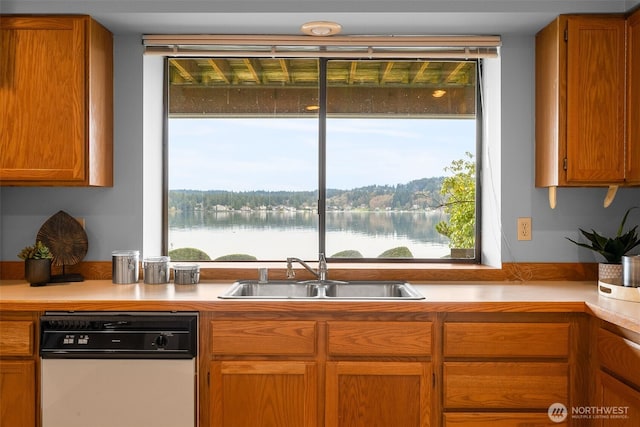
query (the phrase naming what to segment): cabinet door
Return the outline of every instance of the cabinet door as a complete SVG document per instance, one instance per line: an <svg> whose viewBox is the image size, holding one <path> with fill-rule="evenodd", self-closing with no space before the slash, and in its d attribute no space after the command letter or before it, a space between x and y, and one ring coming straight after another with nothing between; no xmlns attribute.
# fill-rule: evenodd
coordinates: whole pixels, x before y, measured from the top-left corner
<svg viewBox="0 0 640 427"><path fill-rule="evenodd" d="M36 402L35 383L35 362L30 360L26 361L8 361L0 360L0 425L4 426L21 427L35 427Z"/></svg>
<svg viewBox="0 0 640 427"><path fill-rule="evenodd" d="M624 384L610 376L600 371L599 392L599 413L592 416L596 419L596 425L604 427L637 427L640 420L640 392Z"/></svg>
<svg viewBox="0 0 640 427"><path fill-rule="evenodd" d="M621 17L570 16L567 23L567 99L567 158L566 167L567 181L571 183L608 183L623 182L625 178L624 156L625 138L624 130L625 116L625 20Z"/></svg>
<svg viewBox="0 0 640 427"><path fill-rule="evenodd" d="M44 180L84 180L84 144L85 54L84 21L58 18L3 18L1 34L2 52L6 52L6 59L1 62L0 79L0 110L4 112L0 117L0 149L3 153L0 162L0 179Z"/></svg>
<svg viewBox="0 0 640 427"><path fill-rule="evenodd" d="M0 184L5 185L79 185L112 186L113 181L113 49L111 33L87 16L19 16L3 15L0 30L0 112Z"/></svg>
<svg viewBox="0 0 640 427"><path fill-rule="evenodd" d="M212 426L219 427L317 427L317 365L313 362L283 361L211 361L211 401L210 410Z"/></svg>
<svg viewBox="0 0 640 427"><path fill-rule="evenodd" d="M602 368L619 377L624 378L628 383L640 388L640 370L637 369L640 358L640 344L629 339L624 338L605 329L599 328L597 335L597 348L598 360Z"/></svg>
<svg viewBox="0 0 640 427"><path fill-rule="evenodd" d="M627 176L627 182L635 184L640 184L640 104L638 101L640 98L640 8L628 20L628 60L627 64L628 68L627 95L627 156L626 160Z"/></svg>
<svg viewBox="0 0 640 427"><path fill-rule="evenodd" d="M430 405L431 365L425 362L327 362L326 370L325 423L326 427L388 427L392 426L413 427L427 427L430 423Z"/></svg>

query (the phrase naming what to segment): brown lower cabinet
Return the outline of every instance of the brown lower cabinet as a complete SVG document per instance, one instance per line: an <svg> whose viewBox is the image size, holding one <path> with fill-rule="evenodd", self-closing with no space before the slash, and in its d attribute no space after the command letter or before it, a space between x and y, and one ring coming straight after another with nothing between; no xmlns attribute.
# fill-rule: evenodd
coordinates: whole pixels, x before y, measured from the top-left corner
<svg viewBox="0 0 640 427"><path fill-rule="evenodd" d="M593 421L592 425L596 427L637 427L640 423L640 335L607 323L602 323L596 332L597 352L597 385L595 403L594 408L583 408L581 415L587 417Z"/></svg>
<svg viewBox="0 0 640 427"><path fill-rule="evenodd" d="M549 426L590 425L569 418L552 420L547 413L551 404L560 403L567 408L588 399L590 388L582 389L580 381L587 382L588 358L576 356L581 349L580 329L589 330L586 315L556 314L431 313L418 315L396 314L371 314L367 315L307 313L298 317L255 320L257 313L233 314L216 321L213 315L206 327L210 342L206 347L210 380L201 427L263 426L368 427Z"/></svg>
<svg viewBox="0 0 640 427"><path fill-rule="evenodd" d="M316 362L291 361L217 361L211 362L211 426L268 426L291 427L317 427L317 396L318 382L317 366Z"/></svg>
<svg viewBox="0 0 640 427"><path fill-rule="evenodd" d="M571 384L573 375L570 366L572 358L571 330L577 331L577 318L552 315L541 318L535 315L474 314L463 313L446 315L443 323L442 406L442 426L448 427L495 426L533 426L572 425L568 419L551 419L548 414L549 407L556 402L568 408L573 400Z"/></svg>
<svg viewBox="0 0 640 427"><path fill-rule="evenodd" d="M640 391L636 388L630 386L601 371L600 370L598 392L599 398L597 407L599 411L589 415L593 417L596 426L600 427L637 427L640 419Z"/></svg>
<svg viewBox="0 0 640 427"><path fill-rule="evenodd" d="M34 427L36 416L35 403L36 399L35 388L35 361L0 360L0 419L3 425L19 427Z"/></svg>
<svg viewBox="0 0 640 427"><path fill-rule="evenodd" d="M36 382L35 335L36 315L28 313L18 313L0 317L0 426L23 427L36 427L37 413Z"/></svg>
<svg viewBox="0 0 640 427"><path fill-rule="evenodd" d="M209 341L201 347L201 357L206 357L208 364L208 388L205 392L208 399L207 412L201 411L201 426L252 427L270 426L293 427L318 427L319 364L317 360L317 324L316 320L296 319L255 320L244 316L224 320L203 316L205 320L201 324Z"/></svg>
<svg viewBox="0 0 640 427"><path fill-rule="evenodd" d="M201 414L201 426L230 427L288 427L365 427L384 426L427 427L431 425L433 377L431 367L431 321L393 321L382 316L376 320L337 320L322 314L305 316L299 319L253 320L254 313L221 320L209 319L205 326L210 342L204 345L209 363L209 379L205 393L208 404L206 413Z"/></svg>
<svg viewBox="0 0 640 427"><path fill-rule="evenodd" d="M431 365L427 362L327 362L326 372L325 427L410 426L425 427L430 425L431 401Z"/></svg>
<svg viewBox="0 0 640 427"><path fill-rule="evenodd" d="M388 320L360 321L328 320L326 324L327 361L326 365L324 427L356 427L389 426L424 427L433 425L431 420L433 379L431 365L433 323L429 321L398 321Z"/></svg>
<svg viewBox="0 0 640 427"><path fill-rule="evenodd" d="M428 427L522 427L545 426L623 427L640 425L640 334L580 313L344 313L248 313L202 312L200 318L199 379L199 427ZM39 427L37 312L7 312L0 314L0 426ZM547 412L553 403L563 404L567 411L565 419L552 421Z"/></svg>

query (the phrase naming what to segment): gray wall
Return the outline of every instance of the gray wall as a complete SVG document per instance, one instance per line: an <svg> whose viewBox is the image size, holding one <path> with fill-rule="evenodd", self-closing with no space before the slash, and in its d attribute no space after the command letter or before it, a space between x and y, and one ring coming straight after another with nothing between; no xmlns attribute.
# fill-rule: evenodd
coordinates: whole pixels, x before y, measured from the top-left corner
<svg viewBox="0 0 640 427"><path fill-rule="evenodd" d="M110 188L61 188L39 187L0 187L0 232L1 248L0 259L4 261L18 260L16 255L20 249L34 241L41 225L52 215L60 210L85 219L89 245L89 250L84 260L110 260L112 250L142 248L142 226L143 222L142 195L142 161L143 157L142 142L143 135L142 128L142 56L143 50L139 36L114 36L114 78L116 83L114 89L114 186Z"/></svg>
<svg viewBox="0 0 640 427"><path fill-rule="evenodd" d="M611 207L602 208L606 189L559 189L557 209L553 210L549 207L546 189L534 189L534 35L503 35L502 62L501 193L493 196L501 199L501 214L502 232L500 236L489 236L501 240L502 262L590 262L598 260L590 251L580 249L568 242L563 236L577 237L577 227L594 229L613 234L624 211L632 205L640 205L640 188L621 189ZM85 218L90 250L84 260L111 260L111 250L143 248L143 189L142 180L143 149L142 48L139 35L115 35L115 183L113 188L26 188L0 187L0 259L4 261L17 260L16 254L24 246L32 243L39 228L45 220L59 210L64 210L74 216ZM516 240L516 219L521 216L533 217L533 241L521 242ZM640 224L640 209L630 217L630 224Z"/></svg>
<svg viewBox="0 0 640 427"><path fill-rule="evenodd" d="M620 189L612 205L605 209L603 204L606 193L606 188L558 188L557 193L557 206L554 210L549 207L547 188L534 188L534 38L523 36L503 37L502 60L502 174L501 215L503 232L502 247L502 260L508 262L587 262L600 261L591 251L579 248L566 240L565 235L579 240L577 227L595 230L614 234L625 211L631 206L640 205L640 188L626 188ZM516 233L517 217L532 217L532 241L518 241ZM629 216L628 224L640 224L640 208Z"/></svg>

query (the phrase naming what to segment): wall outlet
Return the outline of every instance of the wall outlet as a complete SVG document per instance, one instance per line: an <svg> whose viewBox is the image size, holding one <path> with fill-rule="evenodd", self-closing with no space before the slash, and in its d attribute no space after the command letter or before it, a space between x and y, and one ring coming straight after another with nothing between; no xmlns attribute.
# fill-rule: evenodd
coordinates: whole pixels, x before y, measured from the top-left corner
<svg viewBox="0 0 640 427"><path fill-rule="evenodd" d="M520 217L517 221L517 239L519 240L528 241L532 239L532 226L531 217Z"/></svg>

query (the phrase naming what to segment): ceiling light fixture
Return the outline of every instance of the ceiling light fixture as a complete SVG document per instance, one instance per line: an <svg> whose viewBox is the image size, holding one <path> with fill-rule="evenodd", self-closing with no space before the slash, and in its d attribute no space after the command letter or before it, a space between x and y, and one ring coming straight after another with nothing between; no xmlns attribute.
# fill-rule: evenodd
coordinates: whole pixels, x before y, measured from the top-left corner
<svg viewBox="0 0 640 427"><path fill-rule="evenodd" d="M342 26L338 23L327 21L313 21L305 23L301 27L301 31L305 34L313 36L329 36L337 34L342 30Z"/></svg>
<svg viewBox="0 0 640 427"><path fill-rule="evenodd" d="M432 96L435 98L439 98L443 97L446 93L446 90L438 89L439 90L435 90L432 92Z"/></svg>

